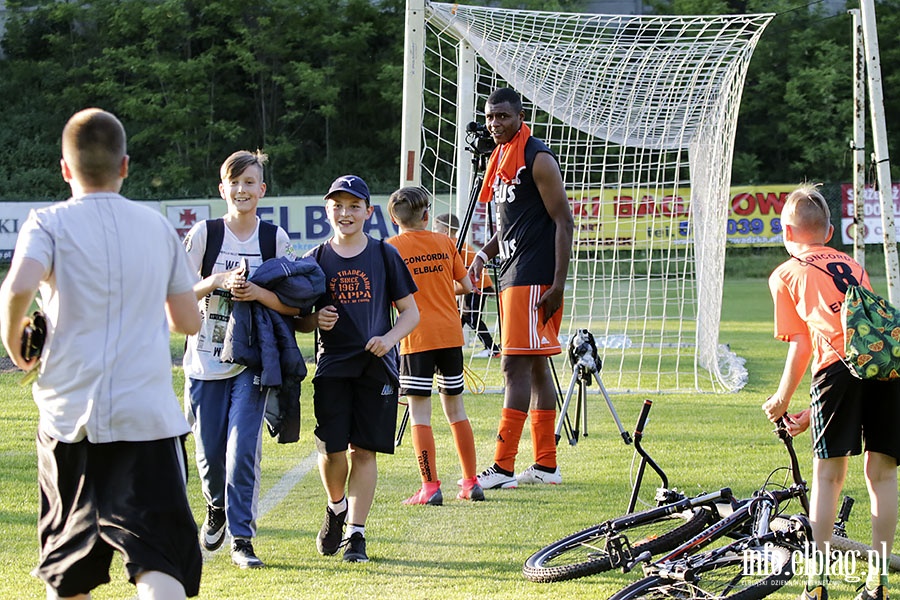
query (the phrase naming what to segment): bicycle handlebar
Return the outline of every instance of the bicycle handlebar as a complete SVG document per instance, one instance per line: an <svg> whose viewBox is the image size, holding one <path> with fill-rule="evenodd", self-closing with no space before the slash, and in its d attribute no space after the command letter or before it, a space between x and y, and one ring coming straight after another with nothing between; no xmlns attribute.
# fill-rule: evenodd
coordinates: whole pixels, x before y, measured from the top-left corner
<svg viewBox="0 0 900 600"><path fill-rule="evenodd" d="M652 400L646 398L645 400L638 418L634 434L635 439L639 439L642 435L643 430L646 424L650 409L652 405Z"/></svg>

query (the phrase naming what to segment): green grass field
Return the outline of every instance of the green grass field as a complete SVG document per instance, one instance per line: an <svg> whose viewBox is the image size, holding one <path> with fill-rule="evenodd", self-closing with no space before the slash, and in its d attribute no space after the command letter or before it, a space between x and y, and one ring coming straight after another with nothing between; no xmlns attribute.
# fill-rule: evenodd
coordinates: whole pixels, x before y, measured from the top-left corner
<svg viewBox="0 0 900 600"><path fill-rule="evenodd" d="M445 599L492 598L606 598L638 575L611 573L558 584L534 584L521 576L522 562L541 546L578 529L623 512L627 507L633 470L633 449L623 443L602 400L591 387L588 403L589 435L573 447L562 441L558 455L565 483L559 486L487 492L487 502L474 504L453 501L459 470L449 431L437 406L434 411L438 466L446 499L444 507L406 507L400 502L417 489L418 478L408 435L394 456L380 456L377 498L366 529L371 563L345 566L338 557L320 557L313 541L321 522L325 498L315 469L290 486L293 477L310 465L313 457L311 383L304 383L302 442L279 446L267 436L264 446L261 515L255 548L268 567L246 572L233 567L226 551L207 557L200 597L216 599L386 598ZM679 394L650 396L654 404L643 442L679 489L692 493L730 485L739 496L750 495L775 467L784 466L786 455L759 407L778 384L786 346L771 338L771 304L764 279L726 279L721 341L747 360L749 382L741 392L722 395ZM7 598L44 598L42 584L28 573L37 560L36 520L37 502L34 441L37 413L28 390L18 386L19 373L0 374L0 522L4 538L0 551L0 596ZM501 399L498 395L469 395L467 406L476 437L480 468L490 464ZM850 526L851 537L868 539L868 505L860 458L853 459L846 492L858 500ZM94 599L134 598L134 588L124 581L120 563L113 562L112 583L97 589ZM644 396L617 394L612 399L626 428L631 430ZM205 507L194 471L188 489L198 522L204 517ZM810 442L805 436L795 442L805 476L810 477ZM837 580L831 588L833 598L853 598L856 584ZM527 433L521 447L520 468L530 463L531 449ZM799 579L774 598L791 599L799 592ZM805 393L795 399L794 409L805 405ZM650 493L657 482L648 476L645 487ZM182 375L175 369L176 390L181 388Z"/></svg>

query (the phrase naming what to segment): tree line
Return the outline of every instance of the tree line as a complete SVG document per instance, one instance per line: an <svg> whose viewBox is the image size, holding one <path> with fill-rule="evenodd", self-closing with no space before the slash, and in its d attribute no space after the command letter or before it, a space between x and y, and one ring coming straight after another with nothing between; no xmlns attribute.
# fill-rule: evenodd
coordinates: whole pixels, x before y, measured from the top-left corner
<svg viewBox="0 0 900 600"><path fill-rule="evenodd" d="M85 106L98 106L118 114L127 128L133 167L124 192L133 198L159 199L215 195L219 163L235 149L261 149L269 154L269 194L320 194L337 173L354 172L365 176L375 193L388 193L396 187L399 169L405 0L66 0L6 0L7 19L0 63L0 89L3 99L3 125L0 129L0 200L66 198L67 191L58 169L60 130L70 115ZM844 13L829 15L815 5L778 0L653 0L650 6L657 13L694 14L777 12L752 60L739 114L733 183L793 182L802 180L847 181L851 178L852 60L850 18ZM885 0L877 4L888 133L900 136L900 98L890 91L900 88L900 47L892 43L900 26L900 0ZM590 4L582 0L474 1L469 3L518 8L581 11Z"/></svg>

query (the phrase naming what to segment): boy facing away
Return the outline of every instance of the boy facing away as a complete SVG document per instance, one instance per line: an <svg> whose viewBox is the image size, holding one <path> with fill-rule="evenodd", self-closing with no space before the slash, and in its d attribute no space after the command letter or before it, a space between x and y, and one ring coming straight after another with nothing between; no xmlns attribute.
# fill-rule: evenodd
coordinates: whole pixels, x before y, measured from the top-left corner
<svg viewBox="0 0 900 600"><path fill-rule="evenodd" d="M298 319L297 328L301 331L319 330L316 373L313 380L319 472L328 498L324 522L316 540L318 552L333 556L344 545L344 562L367 562L365 524L373 502L377 478L376 453L393 453L397 413L399 371L396 345L418 325L419 315L413 295L417 287L395 247L371 238L364 232L364 224L373 214L368 187L362 179L352 174L335 179L325 198L326 215L333 229L333 238L307 253L315 257L326 276L326 293L316 302L315 311ZM392 325L391 303L399 313Z"/></svg>
<svg viewBox="0 0 900 600"><path fill-rule="evenodd" d="M861 285L871 290L868 276L864 269L848 255L825 245L833 234L828 205L816 186L804 185L792 192L785 202L781 216L784 244L791 258L776 268L768 280L775 307L775 337L790 344L778 390L762 405L767 417L773 422L786 413L791 399L812 359L811 406L796 414L787 415L788 429L793 436L801 433L811 426L814 450L810 514L816 550L825 553L832 536L838 501L848 468L848 457L860 454L865 443L865 475L871 503L872 545L876 552L891 551L897 523L898 506L897 469L900 452L900 388L897 383L856 379L843 362L844 335L839 311L848 285ZM857 600L887 599L886 555L869 563L869 574ZM822 600L828 597L825 577L811 572L801 600Z"/></svg>
<svg viewBox="0 0 900 600"><path fill-rule="evenodd" d="M472 283L453 240L446 235L427 231L430 203L427 191L418 187L404 187L391 194L388 207L393 222L399 226L401 234L386 240L396 247L407 264L418 288L415 297L420 313L420 324L409 335L401 340L400 355L400 394L408 397L413 444L422 483L418 492L403 502L408 505L422 504L441 505L443 500L437 469L435 443L431 422L431 397L433 378L436 373L443 411L450 425L462 471L461 489L456 497L461 500L484 500L483 491L477 481L475 447L472 429L466 414L462 396L464 387L462 346L464 342L455 296L472 292Z"/></svg>
<svg viewBox="0 0 900 600"><path fill-rule="evenodd" d="M122 553L126 572L141 599L176 599L198 595L202 562L195 523L187 497L184 440L189 430L172 386L169 330L192 335L201 324L192 289L196 281L174 228L159 211L128 200L119 194L129 166L124 127L114 115L99 109L87 109L74 114L63 129L61 171L72 192L71 199L31 212L19 234L10 270L0 290L0 334L11 359L22 369L40 368L32 393L40 414L37 436L40 561L33 573L46 583L46 598L90 598L92 589L108 581L113 552ZM20 354L24 319L39 287L48 326L40 367Z"/></svg>

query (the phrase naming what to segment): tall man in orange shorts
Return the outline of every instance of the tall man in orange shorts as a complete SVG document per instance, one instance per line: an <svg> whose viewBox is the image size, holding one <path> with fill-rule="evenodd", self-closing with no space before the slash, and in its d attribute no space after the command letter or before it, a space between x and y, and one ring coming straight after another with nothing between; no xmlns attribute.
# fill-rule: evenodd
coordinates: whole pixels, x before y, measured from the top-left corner
<svg viewBox="0 0 900 600"><path fill-rule="evenodd" d="M486 126L497 144L488 162L479 201L495 200L498 230L478 254L469 269L477 280L485 263L499 255L501 259L499 276L502 360L501 365L505 381L505 397L499 425L493 465L477 476L482 489L514 488L520 483L562 483L556 459L555 421L556 417L556 390L546 357L561 353L558 336L562 315L561 311L573 237L573 220L556 155L542 142L531 136L519 94L510 88L501 88L490 94L485 107ZM535 462L516 477L514 470L519 441L528 415L530 419Z"/></svg>

